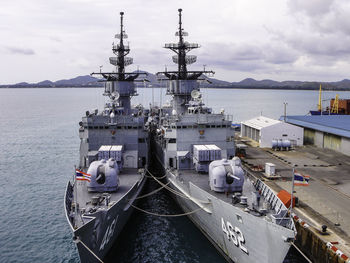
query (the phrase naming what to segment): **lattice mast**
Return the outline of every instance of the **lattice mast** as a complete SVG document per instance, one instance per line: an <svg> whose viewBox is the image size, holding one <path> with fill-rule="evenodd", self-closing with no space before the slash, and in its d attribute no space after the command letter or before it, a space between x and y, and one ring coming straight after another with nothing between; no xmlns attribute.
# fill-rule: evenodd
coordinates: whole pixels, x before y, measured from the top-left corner
<svg viewBox="0 0 350 263"><path fill-rule="evenodd" d="M128 44L124 44L124 39L128 38L127 34L125 33L123 21L124 12L120 12L120 33L115 35L115 39L117 39L117 44L113 43L112 46L112 50L115 56L109 58L109 62L117 68L114 72L105 72L93 73L90 75L100 75L104 78L105 86L105 91L104 95L109 96L113 103L112 104L113 107L120 107L124 109L124 113L130 113L131 105L130 101L131 97L137 95L135 86L134 82L136 78L140 75L147 75L146 73L136 72L125 72L125 67L133 63L133 59L126 56L130 53L130 49Z"/></svg>
<svg viewBox="0 0 350 263"><path fill-rule="evenodd" d="M201 45L194 43L190 43L184 40L184 37L189 35L184 30L182 26L182 9L178 9L179 14L179 23L178 30L175 34L178 38L178 43L171 43L165 44L164 48L170 49L177 54L172 57L173 62L178 64L178 68L177 71L172 71L158 72L157 75L159 78L165 77L166 80L169 80L169 85L167 88L167 94L172 95L172 105L174 114L182 114L186 112L190 101L191 101L191 93L194 89L199 91L199 84L197 81L202 74L214 74L214 71L206 71L205 69L198 71L190 71L187 69L187 65L195 63L198 58L194 55L187 55L187 53L194 49L199 48Z"/></svg>
<svg viewBox="0 0 350 263"><path fill-rule="evenodd" d="M200 74L204 73L203 71L199 72L190 72L186 69L188 64L192 64L196 62L197 57L193 55L186 55L193 49L199 48L201 45L194 43L189 43L184 40L184 37L189 35L184 30L182 26L182 9L178 9L179 15L179 26L178 30L175 34L179 39L178 43L171 43L165 44L164 48L170 49L178 55L172 57L173 62L178 64L178 72L168 72L168 74L163 73L170 79L175 79L182 80L193 79L193 73L200 73L197 78L201 75Z"/></svg>
<svg viewBox="0 0 350 263"><path fill-rule="evenodd" d="M117 40L119 37L119 44L115 45L113 43L113 47L112 49L114 54L117 56L116 59L113 57L110 58L110 62L111 64L116 66L117 67L118 75L118 80L121 81L125 80L125 67L133 63L133 59L128 57L126 57L130 52L130 50L129 45L124 45L124 40L128 37L124 30L123 19L124 12L120 12L120 34L116 34L115 37Z"/></svg>

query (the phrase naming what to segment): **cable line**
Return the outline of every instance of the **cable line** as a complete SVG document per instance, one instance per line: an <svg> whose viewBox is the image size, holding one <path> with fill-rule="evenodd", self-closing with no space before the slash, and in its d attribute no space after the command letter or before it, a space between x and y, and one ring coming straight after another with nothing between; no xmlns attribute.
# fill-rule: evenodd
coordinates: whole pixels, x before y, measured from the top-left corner
<svg viewBox="0 0 350 263"><path fill-rule="evenodd" d="M133 205L130 205L134 208L140 211L150 215L162 217L176 217L185 216L198 212L198 211L203 209L205 208L201 207L192 211L186 212L187 213L177 214L160 214L148 211L145 210Z"/></svg>

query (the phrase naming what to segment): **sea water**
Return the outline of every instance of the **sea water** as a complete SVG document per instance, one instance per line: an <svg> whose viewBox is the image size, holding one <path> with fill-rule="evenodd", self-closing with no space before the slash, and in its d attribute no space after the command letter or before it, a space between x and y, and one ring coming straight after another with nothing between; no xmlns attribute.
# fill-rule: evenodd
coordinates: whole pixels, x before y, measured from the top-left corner
<svg viewBox="0 0 350 263"><path fill-rule="evenodd" d="M74 165L78 162L79 150L78 123L87 110L100 109L104 106L103 88L46 88L44 89L0 89L0 206L1 210L0 221L0 262L79 262L77 251L72 241L72 235L64 215L63 200L66 183L73 177ZM121 238L108 258L108 262L225 262L210 243L186 217L176 218L158 218L135 211L122 234ZM283 102L287 102L287 115L303 115L316 106L318 98L318 91L245 90L237 89L203 89L203 101L217 111L224 109L226 114L231 115L234 122L242 121L262 114L269 117L278 118L283 115L284 107ZM174 201L161 191L157 194L140 202L139 206L147 210L165 214L182 213ZM150 103L161 105L171 99L165 95L165 89L138 89L139 96L133 98L133 104L143 103L147 108ZM303 262L300 256L293 252L288 255L286 262ZM324 99L335 97L335 92L324 92ZM350 98L350 92L339 92L341 98ZM149 182L146 191L158 187Z"/></svg>

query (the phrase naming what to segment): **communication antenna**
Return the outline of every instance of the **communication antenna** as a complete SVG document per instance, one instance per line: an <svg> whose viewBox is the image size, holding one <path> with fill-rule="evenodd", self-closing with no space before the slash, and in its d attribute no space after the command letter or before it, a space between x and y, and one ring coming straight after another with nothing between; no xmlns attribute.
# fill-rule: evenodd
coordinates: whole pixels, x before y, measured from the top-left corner
<svg viewBox="0 0 350 263"><path fill-rule="evenodd" d="M202 74L206 74L215 73L212 71L206 71L204 66L204 70L198 71L188 71L187 66L196 62L198 58L194 55L187 55L191 50L196 49L200 47L200 45L196 43L188 43L185 39L188 35L188 33L184 31L182 20L182 11L181 7L178 11L179 22L178 23L178 29L175 35L178 39L177 43L165 43L164 48L172 50L176 54L172 58L173 62L178 65L177 71L168 71L166 67L164 72L158 72L157 76L162 75L168 80L197 80Z"/></svg>
<svg viewBox="0 0 350 263"><path fill-rule="evenodd" d="M128 38L128 36L125 31L123 22L124 16L124 12L120 12L120 33L115 35L115 41L112 45L112 50L115 56L109 58L110 64L114 65L116 69L111 72L101 72L102 68L100 67L100 73L91 73L91 75L101 75L107 81L133 81L140 75L148 75L144 72L139 72L139 66L137 72L125 72L125 68L133 63L133 58L127 56L130 52L129 43L124 43L124 40Z"/></svg>

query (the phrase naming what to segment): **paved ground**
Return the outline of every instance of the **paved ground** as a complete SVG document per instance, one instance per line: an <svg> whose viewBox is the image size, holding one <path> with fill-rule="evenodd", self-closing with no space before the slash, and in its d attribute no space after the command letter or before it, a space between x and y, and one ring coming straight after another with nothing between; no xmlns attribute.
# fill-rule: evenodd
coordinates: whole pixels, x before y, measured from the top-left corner
<svg viewBox="0 0 350 263"><path fill-rule="evenodd" d="M301 202L300 207L295 209L296 213L308 223L319 230L323 224L327 225L333 234L323 237L327 241L336 241L340 242L339 248L348 255L350 255L350 157L341 154L331 150L318 148L313 146L301 147L291 151L273 151L270 149L262 149L255 147L256 145L246 142L249 145L247 151L247 156L243 162L249 167L260 165L264 167L266 162L270 162L276 164L276 173L282 177L277 180L267 180L267 182L276 192L283 188L291 193L292 168L294 167L299 172L310 175L311 179L308 187L300 186L294 186L295 194Z"/></svg>

